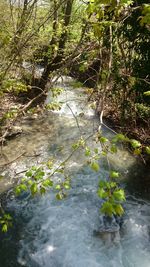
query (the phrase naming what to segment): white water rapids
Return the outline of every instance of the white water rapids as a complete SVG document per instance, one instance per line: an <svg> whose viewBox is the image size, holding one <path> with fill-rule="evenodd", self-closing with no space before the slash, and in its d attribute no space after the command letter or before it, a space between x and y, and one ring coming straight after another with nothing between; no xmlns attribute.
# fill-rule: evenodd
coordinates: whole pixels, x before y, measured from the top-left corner
<svg viewBox="0 0 150 267"><path fill-rule="evenodd" d="M32 199L27 193L17 198L12 197L7 204L7 208L15 217L14 227L9 234L3 237L0 242L0 267L19 267L23 266L28 267L150 267L150 202L135 198L127 193L127 200L125 204L125 215L119 232L113 240L112 235L106 238L104 232L100 235L95 234L97 230L103 227L103 218L99 211L101 201L96 194L99 178L107 179L108 171L108 167L105 161L100 163L100 173L93 172L86 164L86 161L80 150L68 161L68 170L72 178L72 186L65 200L59 201L55 199L55 193L51 191L42 197L38 196ZM4 182L11 182L15 174L31 166L47 159L53 156L57 159L58 163L69 155L71 150L71 146L81 135L85 138L95 132L98 127L99 122L92 109L88 108L86 101L87 97L82 88L74 90L71 86L72 79L66 79L57 84L66 90L57 99L62 102L62 108L60 111L48 112L36 120L26 119L22 122L23 134L10 142L4 149L4 153L8 155L8 160L15 157L18 152L25 151L29 157L20 157L17 162L13 162L7 169L3 169L2 174L6 176ZM135 161L126 150L120 149L118 153L110 159L112 165L126 175ZM109 137L112 133L105 127L102 129L105 136ZM89 138L88 143L91 147L98 146L94 143L93 138ZM117 227L116 223L111 223L112 231ZM34 154L40 154L36 157L30 157ZM5 159L0 160L4 163Z"/></svg>

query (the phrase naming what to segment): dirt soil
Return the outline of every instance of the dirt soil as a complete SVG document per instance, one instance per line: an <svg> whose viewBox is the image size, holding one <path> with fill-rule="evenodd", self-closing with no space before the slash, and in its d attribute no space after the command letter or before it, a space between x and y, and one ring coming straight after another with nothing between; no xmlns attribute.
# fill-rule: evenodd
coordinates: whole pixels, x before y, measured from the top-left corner
<svg viewBox="0 0 150 267"><path fill-rule="evenodd" d="M5 93L4 95L0 97L0 121L3 117L4 115L5 114L10 110L14 108L21 108L22 106L21 101L19 104L19 97L15 96L14 95L9 93Z"/></svg>
<svg viewBox="0 0 150 267"><path fill-rule="evenodd" d="M111 107L110 103L109 103L105 105L104 116L104 118L107 124L111 127L117 132L126 134L129 138L133 138L139 140L142 144L146 145L150 145L150 135L148 122L147 124L142 122L140 122L135 125L133 124L131 120L124 123L124 125L121 124L119 118L117 111L114 111ZM23 107L23 104L22 97L16 96L13 94L9 93L5 93L5 95L1 96L0 99L0 125L1 127L3 122L2 119L4 115L4 114L14 108L18 108L19 109ZM97 110L98 112L101 110Z"/></svg>
<svg viewBox="0 0 150 267"><path fill-rule="evenodd" d="M118 110L113 110L110 105L106 105L105 107L104 116L105 122L112 127L116 132L125 134L127 136L130 138L133 138L138 140L144 145L150 145L150 134L149 121L145 122L139 119L136 121L136 125L134 122L132 119L133 118L128 119L122 123L121 123L119 115L117 111Z"/></svg>

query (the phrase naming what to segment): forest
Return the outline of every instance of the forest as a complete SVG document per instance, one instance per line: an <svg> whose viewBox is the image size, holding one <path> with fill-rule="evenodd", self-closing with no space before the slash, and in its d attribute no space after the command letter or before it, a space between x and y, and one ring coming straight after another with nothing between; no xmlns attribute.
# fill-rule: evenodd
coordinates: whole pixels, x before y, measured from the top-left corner
<svg viewBox="0 0 150 267"><path fill-rule="evenodd" d="M16 240L13 236L18 231L20 217L26 218L21 212L9 207L12 198L21 203L29 196L32 206L39 196L46 198L49 191L53 191L58 203L65 203L69 197L74 187L71 175L78 176L77 170L68 169L74 165L85 160L81 154L86 158L86 164L93 174L89 173L93 180L95 195L103 202L96 204L103 215L102 221L104 229L100 231L94 230L97 236L112 244L118 237L118 226L120 231L123 219L128 211L128 195L134 183L126 187L122 181L129 171L129 161L137 161L133 163L135 170L139 169L140 183L139 187L144 188L145 195L141 197L149 200L150 184L149 170L150 154L150 137L149 133L150 121L150 0L16 0L0 0L0 144L1 148L0 171L0 220L2 247L7 246L9 238L13 240L5 257L0 254L0 262L4 267L35 266L83 267L86 261L82 263L55 263L52 258L49 266L46 254L44 260L39 263L35 260L31 263L25 251L22 263L16 263L15 253L11 248L18 249ZM86 266L121 267L149 267L146 260L139 263L130 258L133 265L128 263L95 265L89 255L89 262ZM59 114L63 117L64 100L66 106L74 120L75 126L65 118L60 119ZM49 147L45 136L52 139L50 143L53 151L46 157L43 142ZM81 97L82 99L74 112L76 104L71 104L67 99L67 93L74 97L72 101ZM92 134L90 130L95 121L97 117L99 122ZM89 108L94 111L93 119L84 117L89 113ZM11 183L5 187L4 182L8 176ZM38 143L43 146L42 154L37 148ZM13 252L12 263L7 260ZM117 162L125 158L125 164ZM113 228L108 231L108 223ZM49 246L52 253L55 247ZM109 232L109 238L103 235ZM106 127L111 134L105 132ZM64 90L68 90L65 97ZM81 170L81 177L85 175ZM138 241L144 240L140 236ZM133 176L136 171L131 171ZM145 259L149 260L149 254ZM85 107L80 109L81 104ZM79 135L75 134L78 129ZM53 204L58 206L64 204ZM26 157L24 161L19 161Z"/></svg>
<svg viewBox="0 0 150 267"><path fill-rule="evenodd" d="M125 133L137 138L145 144L149 141L148 133L150 109L149 108L149 88L150 84L149 71L150 68L149 63L150 52L149 45L150 9L148 1L127 1L123 0L118 2L109 0L85 2L71 1L39 1L1 1L0 37L1 35L0 52L1 61L0 70L1 96L1 126L5 125L9 117L13 120L13 118L21 115L33 106L36 107L37 103L41 103L48 90L47 85L48 81L52 81L52 77L63 74L71 75L93 90L92 95L96 102L98 112L104 112L104 116L109 119ZM41 77L37 77L35 69L38 64L43 66L43 72ZM11 108L11 101L20 101L21 105L21 110L18 106L16 109ZM26 62L30 62L30 74L25 67ZM1 143L5 137L5 132L3 135L3 127L1 127ZM2 104L6 99L6 105Z"/></svg>

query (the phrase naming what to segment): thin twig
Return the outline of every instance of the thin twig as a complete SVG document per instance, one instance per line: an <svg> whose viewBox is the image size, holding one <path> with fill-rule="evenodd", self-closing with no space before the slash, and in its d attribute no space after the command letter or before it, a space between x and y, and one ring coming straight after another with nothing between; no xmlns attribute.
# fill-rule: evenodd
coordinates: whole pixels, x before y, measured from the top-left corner
<svg viewBox="0 0 150 267"><path fill-rule="evenodd" d="M70 110L72 114L76 121L77 126L80 132L81 132L80 126L78 122L78 120L74 113L72 109L69 105L68 103L66 104L67 106Z"/></svg>
<svg viewBox="0 0 150 267"><path fill-rule="evenodd" d="M16 173L15 171L15 175L18 175L24 173L28 171L28 169L23 170L21 171Z"/></svg>
<svg viewBox="0 0 150 267"><path fill-rule="evenodd" d="M25 157L37 157L41 155L41 153L37 154L31 155L25 155Z"/></svg>
<svg viewBox="0 0 150 267"><path fill-rule="evenodd" d="M22 156L25 155L26 152L25 151L22 153L14 159L8 162L1 165L0 164L0 168L4 168L3 167L8 165L14 162Z"/></svg>

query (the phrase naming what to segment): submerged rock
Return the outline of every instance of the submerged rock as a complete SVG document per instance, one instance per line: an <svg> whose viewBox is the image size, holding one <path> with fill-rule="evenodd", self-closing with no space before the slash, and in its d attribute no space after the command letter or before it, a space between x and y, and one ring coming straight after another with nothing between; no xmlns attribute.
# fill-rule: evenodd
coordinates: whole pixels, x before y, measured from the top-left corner
<svg viewBox="0 0 150 267"><path fill-rule="evenodd" d="M115 231L108 231L103 229L103 231L96 231L95 229L94 234L95 236L101 238L105 244L105 245L109 246L113 244L117 244L116 245L120 243L120 234L119 230Z"/></svg>
<svg viewBox="0 0 150 267"><path fill-rule="evenodd" d="M103 216L104 217L100 218L100 222L101 222L100 226L96 231L95 229L93 233L96 237L100 237L107 246L108 244L108 246L114 243L115 244L119 244L120 242L120 225L115 217Z"/></svg>

